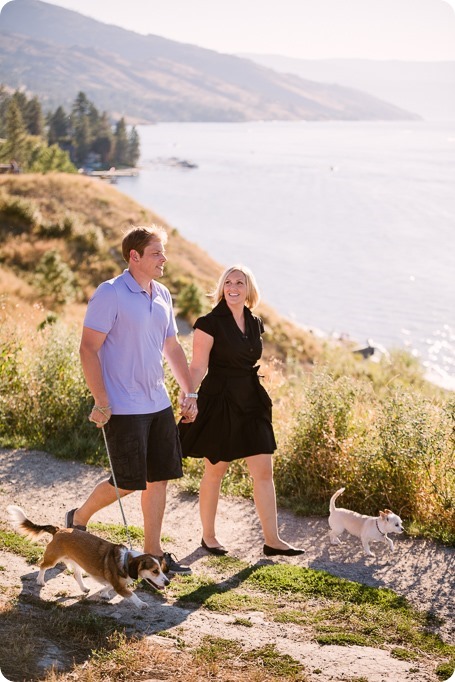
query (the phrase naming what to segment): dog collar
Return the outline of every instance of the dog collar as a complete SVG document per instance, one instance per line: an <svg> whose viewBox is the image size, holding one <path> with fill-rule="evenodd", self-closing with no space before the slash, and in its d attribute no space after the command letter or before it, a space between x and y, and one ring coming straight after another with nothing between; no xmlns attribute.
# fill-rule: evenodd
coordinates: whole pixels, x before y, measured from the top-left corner
<svg viewBox="0 0 455 682"><path fill-rule="evenodd" d="M138 579L138 574L133 575L130 573L129 566L129 559L131 555L129 551L127 549L125 552L123 566L123 570L125 574L134 580Z"/></svg>
<svg viewBox="0 0 455 682"><path fill-rule="evenodd" d="M387 537L387 533L382 532L379 527L378 524L378 519L376 519L376 526L378 531L381 535L385 537L386 535Z"/></svg>

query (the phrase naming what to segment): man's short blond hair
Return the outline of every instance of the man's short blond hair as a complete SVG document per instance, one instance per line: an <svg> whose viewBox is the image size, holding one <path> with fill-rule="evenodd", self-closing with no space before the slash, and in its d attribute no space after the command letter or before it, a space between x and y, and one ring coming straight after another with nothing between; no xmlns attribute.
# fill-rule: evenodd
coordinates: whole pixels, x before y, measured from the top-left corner
<svg viewBox="0 0 455 682"><path fill-rule="evenodd" d="M156 240L166 244L168 237L167 233L163 227L153 224L150 226L132 226L125 235L122 241L122 254L125 261L129 264L131 250L136 250L142 258L145 249L149 244L152 241Z"/></svg>

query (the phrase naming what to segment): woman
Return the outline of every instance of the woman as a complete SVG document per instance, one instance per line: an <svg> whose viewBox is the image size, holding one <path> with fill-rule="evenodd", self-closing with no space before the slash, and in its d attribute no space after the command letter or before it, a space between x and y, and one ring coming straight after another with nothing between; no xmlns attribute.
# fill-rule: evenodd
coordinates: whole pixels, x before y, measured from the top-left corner
<svg viewBox="0 0 455 682"><path fill-rule="evenodd" d="M226 270L221 276L213 295L215 306L210 313L198 319L194 325L193 350L190 372L194 386L200 386L197 417L189 417L179 425L183 454L190 457L204 457L205 470L201 481L199 500L203 534L201 544L209 553L220 555L228 552L216 538L215 521L221 483L231 461L245 457L253 481L254 499L264 536L264 552L267 556L280 555L293 556L302 554L305 550L292 547L281 539L278 533L276 499L273 478L272 454L277 449L271 419L271 400L259 381L257 361L261 357L263 325L261 319L250 313L259 301L259 291L253 274L246 266L236 265Z"/></svg>

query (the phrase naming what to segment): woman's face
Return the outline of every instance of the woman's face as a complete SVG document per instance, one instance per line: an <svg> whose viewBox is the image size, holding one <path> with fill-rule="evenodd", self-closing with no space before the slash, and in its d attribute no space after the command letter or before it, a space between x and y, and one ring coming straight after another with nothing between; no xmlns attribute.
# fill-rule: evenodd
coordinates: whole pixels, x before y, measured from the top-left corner
<svg viewBox="0 0 455 682"><path fill-rule="evenodd" d="M243 308L247 297L247 284L246 277L242 272L235 270L226 277L224 284L223 291L226 302L230 306L237 306Z"/></svg>

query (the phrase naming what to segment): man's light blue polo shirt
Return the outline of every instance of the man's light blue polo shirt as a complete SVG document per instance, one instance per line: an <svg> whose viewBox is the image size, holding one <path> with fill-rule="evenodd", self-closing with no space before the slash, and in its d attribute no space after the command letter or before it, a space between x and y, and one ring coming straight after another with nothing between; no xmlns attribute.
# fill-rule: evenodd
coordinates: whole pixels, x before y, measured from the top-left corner
<svg viewBox="0 0 455 682"><path fill-rule="evenodd" d="M177 335L177 330L170 292L165 286L153 280L151 297L136 281L127 269L120 276L102 283L96 290L88 304L84 322L84 326L107 335L99 353L104 382L113 414L146 414L160 411L170 406L170 401L164 382L163 357L162 352L166 338Z"/></svg>

